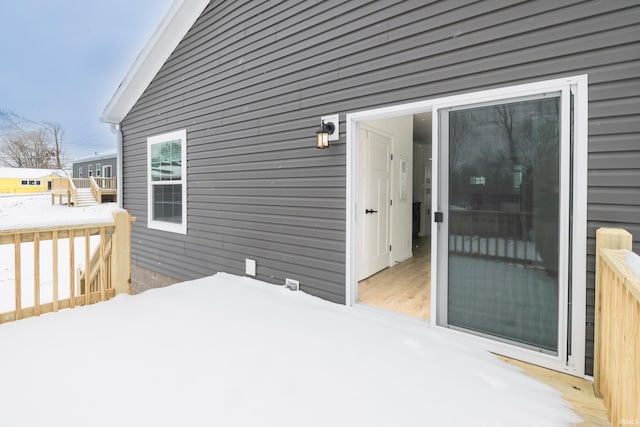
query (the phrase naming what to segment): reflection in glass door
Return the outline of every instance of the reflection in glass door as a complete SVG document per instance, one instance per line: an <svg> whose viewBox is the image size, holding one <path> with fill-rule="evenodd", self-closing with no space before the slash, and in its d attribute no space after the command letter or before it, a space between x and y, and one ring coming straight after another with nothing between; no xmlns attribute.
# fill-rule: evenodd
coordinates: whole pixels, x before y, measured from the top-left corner
<svg viewBox="0 0 640 427"><path fill-rule="evenodd" d="M550 354L558 354L561 295L565 285L558 272L562 248L560 237L562 197L569 197L561 192L561 92L511 101L440 110L440 132L443 155L441 165L448 182L441 192L445 210L445 240L440 249L446 256L446 325L456 328Z"/></svg>

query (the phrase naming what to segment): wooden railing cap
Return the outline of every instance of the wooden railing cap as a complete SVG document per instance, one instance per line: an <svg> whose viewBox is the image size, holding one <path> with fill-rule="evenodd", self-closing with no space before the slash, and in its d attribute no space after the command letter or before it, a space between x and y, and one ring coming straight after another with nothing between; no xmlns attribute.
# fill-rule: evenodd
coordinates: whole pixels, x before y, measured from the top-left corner
<svg viewBox="0 0 640 427"><path fill-rule="evenodd" d="M640 262L640 258L637 254L625 249L618 250L614 249L601 249L601 257L611 269L620 279L620 281L635 298L640 303L640 275L637 274L631 263Z"/></svg>

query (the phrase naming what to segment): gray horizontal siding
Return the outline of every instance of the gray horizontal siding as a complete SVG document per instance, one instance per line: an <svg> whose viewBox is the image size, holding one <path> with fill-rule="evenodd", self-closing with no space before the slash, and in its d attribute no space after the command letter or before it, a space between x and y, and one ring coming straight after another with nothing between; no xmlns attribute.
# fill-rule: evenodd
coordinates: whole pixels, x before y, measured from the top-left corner
<svg viewBox="0 0 640 427"><path fill-rule="evenodd" d="M102 168L105 166L111 166L111 171L112 177L117 177L117 157L110 157L108 158L98 158L90 160L80 161L74 162L72 167L73 171L73 177L80 177L79 171L82 167L82 177L87 179L88 175L88 167L91 165L93 177L97 176L96 173L96 168L99 164L100 168L100 176L102 176Z"/></svg>
<svg viewBox="0 0 640 427"><path fill-rule="evenodd" d="M177 279L189 279L219 271L243 274L245 256L257 259L259 279L281 284L286 276L299 279L303 290L333 301L344 301L346 147L344 131L331 150L315 150L313 133L321 115L355 111L447 95L583 73L589 74L589 154L587 366L591 368L593 313L593 261L595 228L602 226L622 226L634 233L636 250L640 240L640 7L636 1L445 1L263 1L212 1L122 123L125 161L124 205L139 218L134 225L134 262ZM183 128L188 131L188 236L169 234L146 229L146 137ZM320 32L316 21L329 10L334 18L323 21Z"/></svg>

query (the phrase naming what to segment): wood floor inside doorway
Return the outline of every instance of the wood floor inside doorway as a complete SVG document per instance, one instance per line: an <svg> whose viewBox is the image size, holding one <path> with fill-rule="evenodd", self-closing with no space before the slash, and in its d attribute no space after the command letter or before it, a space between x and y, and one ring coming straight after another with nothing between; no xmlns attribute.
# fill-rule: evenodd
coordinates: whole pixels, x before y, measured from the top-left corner
<svg viewBox="0 0 640 427"><path fill-rule="evenodd" d="M428 320L430 319L430 273L431 269L430 256L430 235L413 239L413 257L392 267L387 268L366 279L359 282L358 287L358 300L362 303Z"/></svg>

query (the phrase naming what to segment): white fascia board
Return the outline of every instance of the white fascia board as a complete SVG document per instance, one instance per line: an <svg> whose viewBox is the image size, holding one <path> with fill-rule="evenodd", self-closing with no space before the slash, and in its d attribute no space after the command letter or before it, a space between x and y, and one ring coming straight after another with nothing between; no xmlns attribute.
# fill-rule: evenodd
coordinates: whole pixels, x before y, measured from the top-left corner
<svg viewBox="0 0 640 427"><path fill-rule="evenodd" d="M119 124L133 107L163 65L180 42L202 13L210 0L174 0L167 14L136 59L104 110L100 118L101 122Z"/></svg>

